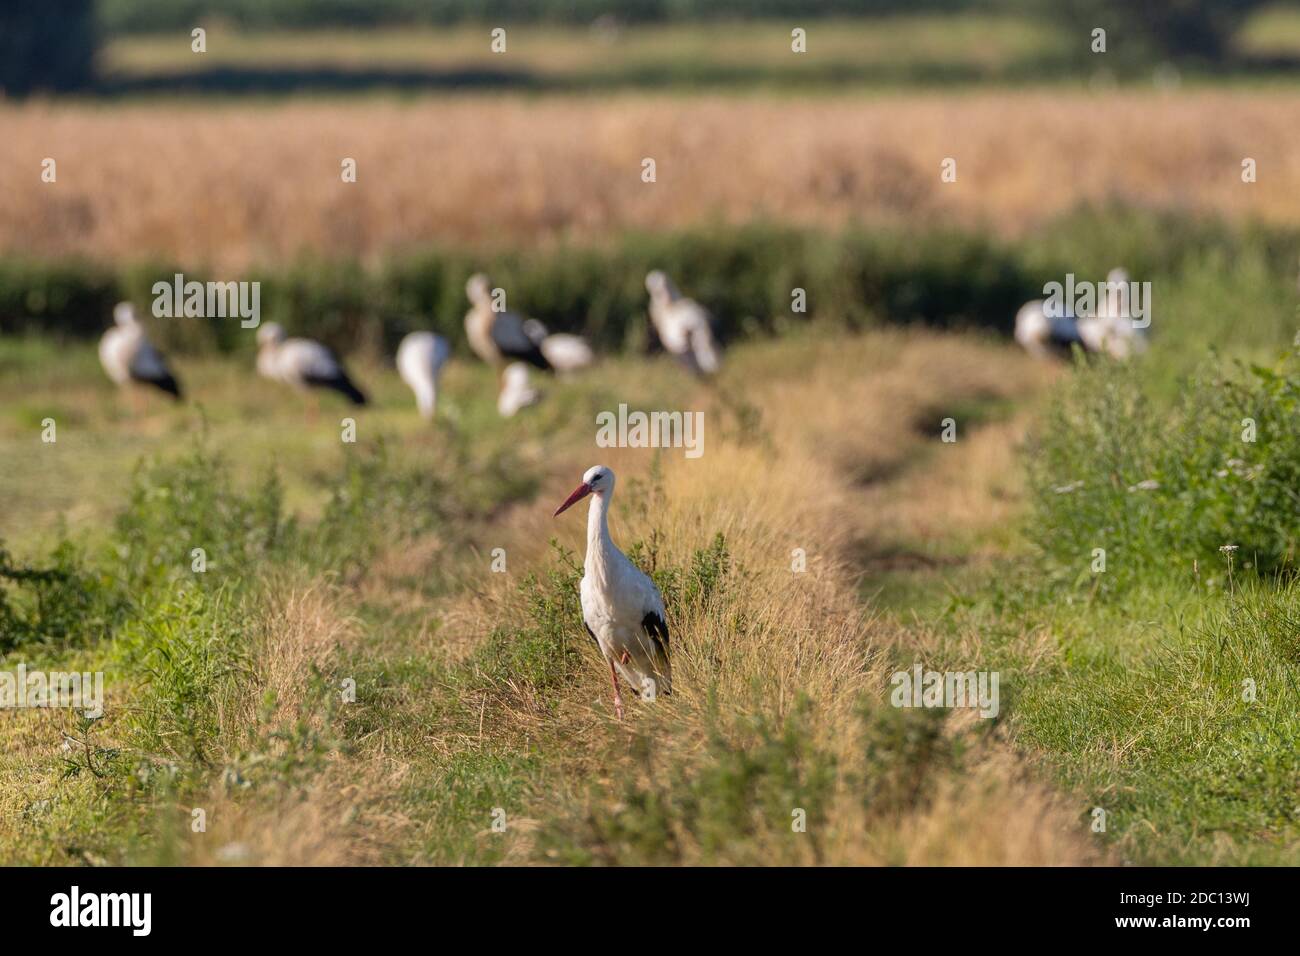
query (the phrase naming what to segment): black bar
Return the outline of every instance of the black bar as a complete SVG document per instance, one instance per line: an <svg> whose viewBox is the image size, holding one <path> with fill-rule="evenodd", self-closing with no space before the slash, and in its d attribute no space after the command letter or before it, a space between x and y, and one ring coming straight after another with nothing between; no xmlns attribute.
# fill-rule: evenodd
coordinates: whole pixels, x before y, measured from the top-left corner
<svg viewBox="0 0 1300 956"><path fill-rule="evenodd" d="M495 944L508 937L533 945L564 938L625 937L631 927L642 926L651 946L703 925L707 938L760 940L781 927L815 938L842 935L865 942L899 932L934 944L1015 939L1023 934L1049 930L1052 941L1131 938L1185 941L1193 935L1229 944L1261 929L1278 933L1292 924L1295 871L1282 869L1101 868L1093 869L621 869L104 869L1 870L5 942L39 938L54 942L75 933L79 942L113 939L130 945L148 940L242 945L283 940L303 945L371 944L395 930L428 934L431 941L481 933ZM87 894L149 893L149 936L135 936L132 927L52 927L56 893L68 896L75 885L84 907ZM1164 925L1164 920L1247 920L1248 925ZM1153 919L1155 925L1119 925L1118 920Z"/></svg>

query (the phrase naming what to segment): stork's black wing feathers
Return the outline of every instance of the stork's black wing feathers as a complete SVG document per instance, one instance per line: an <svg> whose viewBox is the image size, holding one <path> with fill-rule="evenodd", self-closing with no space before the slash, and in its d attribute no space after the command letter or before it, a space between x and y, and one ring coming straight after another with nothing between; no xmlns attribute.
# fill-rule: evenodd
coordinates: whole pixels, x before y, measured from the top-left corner
<svg viewBox="0 0 1300 956"><path fill-rule="evenodd" d="M329 388L339 392L345 396L356 405L362 406L367 403L366 397L348 377L341 367L335 375L328 377L305 375L304 380L307 384L317 387Z"/></svg>
<svg viewBox="0 0 1300 956"><path fill-rule="evenodd" d="M542 370L550 370L551 366L541 351L539 346L525 331L523 321L514 313L504 313L495 316L490 328L490 335L494 343L503 356L509 359L524 361Z"/></svg>
<svg viewBox="0 0 1300 956"><path fill-rule="evenodd" d="M179 384L173 375L167 371L159 375L148 377L133 375L134 380L154 386L178 400L182 398Z"/></svg>
<svg viewBox="0 0 1300 956"><path fill-rule="evenodd" d="M599 642L594 633L588 625L587 626L584 620L584 626L587 632L593 641L599 648Z"/></svg>
<svg viewBox="0 0 1300 956"><path fill-rule="evenodd" d="M133 381L154 386L178 400L182 398L180 386L161 355L146 341L137 351L128 368L128 373Z"/></svg>
<svg viewBox="0 0 1300 956"><path fill-rule="evenodd" d="M655 644L658 651L667 657L669 652L669 632L665 619L657 613L651 612L645 615L642 622L642 626Z"/></svg>

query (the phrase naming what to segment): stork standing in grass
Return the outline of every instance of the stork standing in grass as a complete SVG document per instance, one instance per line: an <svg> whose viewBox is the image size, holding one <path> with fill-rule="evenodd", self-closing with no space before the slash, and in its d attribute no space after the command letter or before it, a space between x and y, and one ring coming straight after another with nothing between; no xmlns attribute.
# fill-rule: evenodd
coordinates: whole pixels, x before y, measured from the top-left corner
<svg viewBox="0 0 1300 956"><path fill-rule="evenodd" d="M322 388L337 391L358 406L367 404L365 396L350 379L339 360L330 349L316 341L300 338L288 338L282 327L276 323L266 323L259 328L257 335L258 344L257 371L262 376L291 386L303 392ZM313 405L312 411L313 417L317 408Z"/></svg>
<svg viewBox="0 0 1300 956"><path fill-rule="evenodd" d="M114 309L115 326L104 333L99 346L99 355L102 366L111 380L120 387L139 385L157 388L179 400L181 396L180 387L161 353L148 340L131 303L122 301Z"/></svg>
<svg viewBox="0 0 1300 956"><path fill-rule="evenodd" d="M1046 358L1055 350L1067 351L1076 343L1089 353L1104 354L1121 361L1146 348L1145 335L1135 329L1130 314L1128 272L1117 267L1107 275L1106 284L1099 292L1095 315L1076 316L1071 312L1057 316L1049 315L1046 300L1032 300L1021 307L1016 316L1014 336L1017 342L1035 357Z"/></svg>
<svg viewBox="0 0 1300 956"><path fill-rule="evenodd" d="M551 366L540 346L527 332L524 319L516 313L509 311L496 311L489 279L485 274L477 273L467 281L466 291L472 307L465 317L465 328L468 341L472 349L482 360L498 369L499 374L504 367L513 361L522 361L542 370L550 370Z"/></svg>
<svg viewBox="0 0 1300 956"><path fill-rule="evenodd" d="M442 368L450 355L450 346L446 339L432 332L421 331L408 334L400 343L396 356L396 365L402 380L414 391L420 415L427 420L433 420L436 410L438 386Z"/></svg>
<svg viewBox="0 0 1300 956"><path fill-rule="evenodd" d="M645 283L650 296L649 314L663 347L682 361L697 375L711 375L716 373L720 365L720 351L714 337L712 318L709 312L697 302L682 295L664 272L655 269L647 275Z"/></svg>
<svg viewBox="0 0 1300 956"><path fill-rule="evenodd" d="M587 546L580 594L585 626L609 664L617 716L624 717L618 677L620 673L638 695L652 701L658 694L670 694L672 687L668 632L662 596L652 580L638 568L613 544L608 527L608 513L616 478L609 468L597 465L587 470L580 485L555 512L556 517L584 497L592 496L588 514Z"/></svg>

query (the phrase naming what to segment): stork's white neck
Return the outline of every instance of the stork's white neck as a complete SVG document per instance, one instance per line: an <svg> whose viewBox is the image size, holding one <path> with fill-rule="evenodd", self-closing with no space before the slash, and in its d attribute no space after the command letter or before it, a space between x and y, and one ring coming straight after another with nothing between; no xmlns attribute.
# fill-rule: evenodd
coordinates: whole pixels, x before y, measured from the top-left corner
<svg viewBox="0 0 1300 956"><path fill-rule="evenodd" d="M608 529L607 513L611 492L592 493L588 516L588 528L586 562L587 567L602 570L607 567L614 550L614 545Z"/></svg>

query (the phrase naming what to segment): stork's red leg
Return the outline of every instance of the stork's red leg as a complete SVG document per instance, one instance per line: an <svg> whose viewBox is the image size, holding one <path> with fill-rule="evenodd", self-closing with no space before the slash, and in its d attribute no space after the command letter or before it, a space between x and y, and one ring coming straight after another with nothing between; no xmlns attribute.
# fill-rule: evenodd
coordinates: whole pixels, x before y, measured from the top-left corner
<svg viewBox="0 0 1300 956"><path fill-rule="evenodd" d="M624 715L622 702L617 675L612 657L609 662L614 695L614 705L618 719L622 720Z"/></svg>

